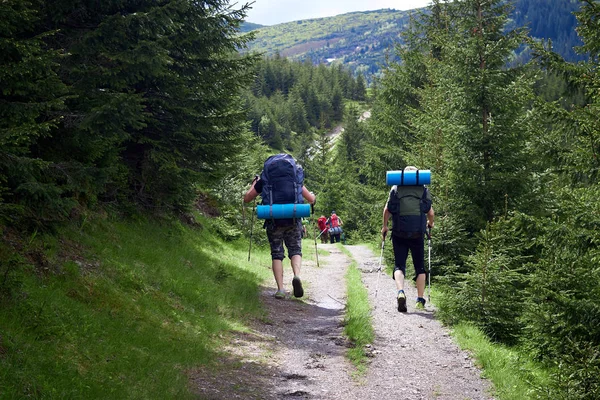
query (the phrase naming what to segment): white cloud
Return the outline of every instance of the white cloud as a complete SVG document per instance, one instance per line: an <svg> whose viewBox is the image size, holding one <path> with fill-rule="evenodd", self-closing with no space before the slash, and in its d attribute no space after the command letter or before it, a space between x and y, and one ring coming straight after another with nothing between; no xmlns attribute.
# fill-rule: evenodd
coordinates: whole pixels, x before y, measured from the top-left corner
<svg viewBox="0 0 600 400"><path fill-rule="evenodd" d="M430 0L255 0L250 9L246 20L249 22L270 25L304 19L327 17L355 11L359 11L376 10L384 8L391 8L399 10L405 10L424 7L430 4ZM237 5L245 4L237 2Z"/></svg>

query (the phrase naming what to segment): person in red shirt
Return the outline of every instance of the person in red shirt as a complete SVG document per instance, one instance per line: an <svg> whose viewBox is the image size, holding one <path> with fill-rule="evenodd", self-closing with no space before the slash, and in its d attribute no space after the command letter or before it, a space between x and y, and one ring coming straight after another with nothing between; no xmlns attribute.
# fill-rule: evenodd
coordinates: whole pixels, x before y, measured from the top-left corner
<svg viewBox="0 0 600 400"><path fill-rule="evenodd" d="M343 225L343 221L338 217L334 210L331 215L328 221L330 239L330 243L340 242L340 239L342 231L341 225Z"/></svg>
<svg viewBox="0 0 600 400"><path fill-rule="evenodd" d="M319 230L322 244L323 243L327 243L329 240L329 235L328 231L329 229L327 225L327 219L326 217L322 215L322 216L318 218L317 223Z"/></svg>

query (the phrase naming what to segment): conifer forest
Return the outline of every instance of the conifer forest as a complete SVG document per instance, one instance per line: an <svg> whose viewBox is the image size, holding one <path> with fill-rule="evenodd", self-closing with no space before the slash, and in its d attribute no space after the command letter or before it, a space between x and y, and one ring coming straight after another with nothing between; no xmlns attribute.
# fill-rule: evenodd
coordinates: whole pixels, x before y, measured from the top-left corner
<svg viewBox="0 0 600 400"><path fill-rule="evenodd" d="M380 240L382 210L390 190L385 181L386 171L412 166L432 170L431 191L436 217L431 279L442 294L437 315L449 326L465 320L476 325L494 342L518 349L553 373L552 386L532 389L540 399L599 399L600 395L600 2L593 0L579 0L574 33L583 43L574 49L579 61L570 61L557 53L550 42L533 38L527 28L510 23L511 0L433 0L425 12L415 13L380 77L372 79L338 64L318 65L245 51L254 34L240 32L249 6L224 0L122 0L118 1L8 0L0 3L0 308L18 302L18 281L11 278L20 264L10 240L15 235L53 234L66 224L81 223L95 214L109 212L124 218L183 218L204 201L220 209L219 221L235 240L246 234L240 208L241 196L269 154L288 152L304 167L306 184L317 196L317 214L335 212L343 217L347 240L355 243ZM524 48L529 48L530 61L514 62ZM7 345L0 329L0 351ZM329 133L343 125L338 138Z"/></svg>

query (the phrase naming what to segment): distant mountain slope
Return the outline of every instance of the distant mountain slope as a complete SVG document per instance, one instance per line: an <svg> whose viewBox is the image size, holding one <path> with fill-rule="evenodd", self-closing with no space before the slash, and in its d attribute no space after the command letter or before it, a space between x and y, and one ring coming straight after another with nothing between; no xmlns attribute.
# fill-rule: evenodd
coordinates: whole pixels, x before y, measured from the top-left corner
<svg viewBox="0 0 600 400"><path fill-rule="evenodd" d="M247 32L258 29L264 27L264 25L249 22L245 22L241 24L241 32Z"/></svg>
<svg viewBox="0 0 600 400"><path fill-rule="evenodd" d="M377 73L385 62L386 54L393 56L392 45L400 40L400 34L407 26L410 16L418 10L401 11L390 9L383 9L378 11L355 12L326 18L302 20L270 26L264 26L256 30L256 38L250 45L250 50L260 52L270 56L278 53L286 57L302 60L309 59L316 63L340 62L350 67L353 71L362 73L367 77ZM508 28L519 26L528 26L533 37L551 39L556 51L572 62L583 58L575 53L573 47L581 44L575 31L576 19L572 13L580 7L579 0L518 0L514 2L515 8Z"/></svg>
<svg viewBox="0 0 600 400"><path fill-rule="evenodd" d="M536 38L551 39L554 50L570 61L582 60L584 57L575 53L574 46L580 46L582 43L575 30L577 24L577 20L573 12L578 10L581 4L581 0L519 0L515 2L515 9L512 15L513 26L527 26L530 31L530 35Z"/></svg>
<svg viewBox="0 0 600 400"><path fill-rule="evenodd" d="M302 20L260 28L256 32L256 38L250 45L250 50L272 55L278 53L283 56L298 59L310 59L316 63L329 62L337 60L364 74L369 75L378 71L381 63L385 62L385 53L396 42L400 40L400 33L408 23L410 12L386 9L376 11L356 12L326 18Z"/></svg>

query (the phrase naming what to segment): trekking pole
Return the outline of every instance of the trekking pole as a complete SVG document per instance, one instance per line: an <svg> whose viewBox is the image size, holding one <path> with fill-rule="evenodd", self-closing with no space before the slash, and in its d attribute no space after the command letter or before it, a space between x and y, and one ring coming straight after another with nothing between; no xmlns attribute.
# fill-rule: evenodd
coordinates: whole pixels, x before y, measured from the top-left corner
<svg viewBox="0 0 600 400"><path fill-rule="evenodd" d="M246 219L246 207L243 199L241 200L242 204L242 223L245 227Z"/></svg>
<svg viewBox="0 0 600 400"><path fill-rule="evenodd" d="M248 258L248 263L250 260L251 250L253 234L254 216L254 210L256 207L256 199L254 202L254 206L252 212L251 222L250 231L249 247Z"/></svg>
<svg viewBox="0 0 600 400"><path fill-rule="evenodd" d="M428 243L428 300L426 301L430 302L431 282L431 227L428 227L427 231Z"/></svg>
<svg viewBox="0 0 600 400"><path fill-rule="evenodd" d="M321 267L319 266L318 251L317 244L316 227L313 223L314 209L314 204L311 204L311 214L312 212L311 219L311 224L313 224L313 232L313 236L315 237L314 241L315 247L315 251L317 267Z"/></svg>
<svg viewBox="0 0 600 400"><path fill-rule="evenodd" d="M328 229L326 228L322 230L319 234L320 235L317 235L316 239L320 238L323 233Z"/></svg>
<svg viewBox="0 0 600 400"><path fill-rule="evenodd" d="M376 287L375 298L377 298L379 284L379 280L381 273L382 267L382 263L383 255L384 251L385 239L387 232L383 235L383 237L381 247L381 254L379 259L378 274L377 278Z"/></svg>
<svg viewBox="0 0 600 400"><path fill-rule="evenodd" d="M253 234L254 217L256 206L256 198L254 201L254 206L252 212L251 222L250 231L249 247L248 258L248 262L250 261L251 249ZM253 185L258 179L258 175L255 175L254 179L252 183Z"/></svg>

